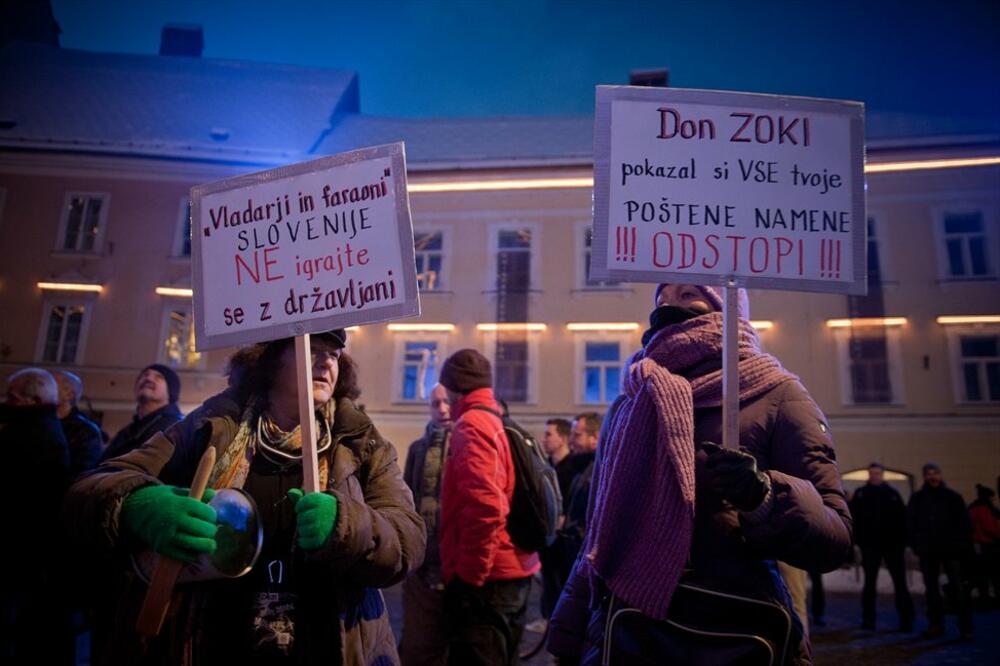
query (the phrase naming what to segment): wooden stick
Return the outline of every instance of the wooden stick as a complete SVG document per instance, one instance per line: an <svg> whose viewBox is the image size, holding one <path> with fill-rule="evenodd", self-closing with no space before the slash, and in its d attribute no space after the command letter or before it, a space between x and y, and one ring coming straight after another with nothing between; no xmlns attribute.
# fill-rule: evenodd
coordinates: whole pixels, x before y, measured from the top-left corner
<svg viewBox="0 0 1000 666"><path fill-rule="evenodd" d="M727 277L725 283L723 298L723 356L722 360L723 378L723 447L727 449L739 449L739 388L738 347L739 317L738 303L739 299L738 287L733 277Z"/></svg>
<svg viewBox="0 0 1000 666"><path fill-rule="evenodd" d="M312 371L312 357L310 343L310 335L307 333L295 338L296 363L298 370L298 383L299 411L302 443L303 477L303 489L305 493L322 491L319 485L318 464L316 446L316 432L314 398Z"/></svg>
<svg viewBox="0 0 1000 666"><path fill-rule="evenodd" d="M150 638L159 634L168 610L176 580L185 563L164 555L160 555L150 580L149 586L136 624L137 630L142 637ZM216 449L208 445L200 461L189 491L189 497L201 500L215 462Z"/></svg>

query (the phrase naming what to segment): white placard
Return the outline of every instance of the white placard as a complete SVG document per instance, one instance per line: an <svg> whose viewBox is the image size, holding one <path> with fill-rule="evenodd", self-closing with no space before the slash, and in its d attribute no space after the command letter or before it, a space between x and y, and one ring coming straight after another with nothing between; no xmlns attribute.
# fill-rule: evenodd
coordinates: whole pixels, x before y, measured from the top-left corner
<svg viewBox="0 0 1000 666"><path fill-rule="evenodd" d="M681 281L716 285L729 276L745 287L857 294L866 293L866 221L863 172L864 162L863 105L855 102L737 93L661 88L598 86L595 120L595 169L592 273L596 279L649 282Z"/></svg>
<svg viewBox="0 0 1000 666"><path fill-rule="evenodd" d="M370 148L192 187L192 262L197 344L199 350L325 331L330 329L420 315L403 143Z"/></svg>

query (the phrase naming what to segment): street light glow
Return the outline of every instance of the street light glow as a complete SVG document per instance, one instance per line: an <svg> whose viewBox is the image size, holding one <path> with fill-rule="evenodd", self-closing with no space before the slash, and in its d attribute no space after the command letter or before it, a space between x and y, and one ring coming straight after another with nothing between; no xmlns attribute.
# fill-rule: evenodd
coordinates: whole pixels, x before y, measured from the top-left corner
<svg viewBox="0 0 1000 666"><path fill-rule="evenodd" d="M67 291L86 292L101 293L103 290L103 286L99 284L87 283L73 283L51 282L41 281L36 284L41 290L60 291Z"/></svg>
<svg viewBox="0 0 1000 666"><path fill-rule="evenodd" d="M633 322L575 322L567 324L567 329L571 331L635 331L640 328L640 324Z"/></svg>
<svg viewBox="0 0 1000 666"><path fill-rule="evenodd" d="M193 289L189 288L163 287L155 287L155 294L162 296L183 297L189 298L193 297Z"/></svg>
<svg viewBox="0 0 1000 666"><path fill-rule="evenodd" d="M477 330L483 332L510 331L543 331L547 329L546 323L525 322L523 323L481 323L477 324Z"/></svg>
<svg viewBox="0 0 1000 666"><path fill-rule="evenodd" d="M940 316L936 318L936 323L944 325L977 324L996 324L1000 323L1000 315L969 315L967 316Z"/></svg>
<svg viewBox="0 0 1000 666"><path fill-rule="evenodd" d="M391 323L386 326L388 330L394 332L451 332L456 328L454 324L448 323Z"/></svg>
<svg viewBox="0 0 1000 666"><path fill-rule="evenodd" d="M901 326L907 323L906 317L872 317L870 318L832 319L826 321L826 326L830 328L872 327L882 327Z"/></svg>

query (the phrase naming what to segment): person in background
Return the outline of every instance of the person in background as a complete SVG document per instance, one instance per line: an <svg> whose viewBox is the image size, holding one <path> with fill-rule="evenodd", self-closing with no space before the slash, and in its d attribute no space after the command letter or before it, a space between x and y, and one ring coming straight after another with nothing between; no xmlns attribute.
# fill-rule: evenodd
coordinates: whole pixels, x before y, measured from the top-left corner
<svg viewBox="0 0 1000 666"><path fill-rule="evenodd" d="M571 456L570 440L571 434L571 423L565 419L559 418L551 418L546 421L544 434L541 442L550 463L556 471L561 493L564 499L568 494L569 486L578 470L575 470Z"/></svg>
<svg viewBox="0 0 1000 666"><path fill-rule="evenodd" d="M429 405L430 418L423 436L410 445L404 469L404 479L413 493L417 513L423 518L427 531L427 548L422 566L403 582L403 634L400 645L400 657L404 666L442 666L446 663L448 635L444 604L444 586L442 578L438 539L441 484L452 426L449 401L446 389L438 383L430 393Z"/></svg>
<svg viewBox="0 0 1000 666"><path fill-rule="evenodd" d="M506 523L515 486L513 458L501 419L501 407L494 397L490 362L477 350L463 349L453 354L443 364L439 381L447 389L454 425L441 496L440 549L442 572L445 583L445 607L449 623L449 665L458 666L516 664L526 610L531 578L540 568L538 554L522 551L513 544Z"/></svg>
<svg viewBox="0 0 1000 666"><path fill-rule="evenodd" d="M46 664L69 666L74 661L74 647L70 613L58 575L61 570L58 554L63 551L57 528L59 508L69 482L69 457L67 441L56 412L59 401L57 382L48 371L38 368L26 368L8 377L7 402L0 406L0 451L4 457L0 470L0 518L8 537L0 555L0 568L5 574L0 596L0 662L13 665Z"/></svg>
<svg viewBox="0 0 1000 666"><path fill-rule="evenodd" d="M969 513L973 531L973 540L976 553L974 578L975 586L979 591L979 603L985 611L1000 602L1000 510L993 504L994 491L985 485L976 484L977 499L969 505ZM991 585L993 597L991 601L990 590Z"/></svg>
<svg viewBox="0 0 1000 666"><path fill-rule="evenodd" d="M874 631L876 624L876 595L878 574L883 561L890 574L894 588L896 608L899 620L899 631L906 633L912 632L914 623L914 605L908 589L905 573L904 554L906 543L906 507L900 494L884 481L884 468L881 463L873 462L868 466L868 480L866 485L857 489L850 502L851 513L854 519L855 541L861 550L864 575L864 586L862 596L862 629Z"/></svg>
<svg viewBox="0 0 1000 666"><path fill-rule="evenodd" d="M560 551L561 566L568 576L578 555L583 543L587 528L587 508L594 472L594 464L602 421L602 416L593 411L577 414L572 423L570 444L574 466L577 471L564 498L565 520L558 532L554 547Z"/></svg>
<svg viewBox="0 0 1000 666"><path fill-rule="evenodd" d="M963 574L973 550L971 521L962 496L945 485L941 469L937 464L928 463L923 466L924 486L911 496L907 509L907 528L910 545L919 558L925 587L929 625L924 634L926 638L937 638L944 634L945 610L939 583L942 568L948 578L949 583L947 590L958 619L959 631L962 639L967 640L973 638L973 624L970 601Z"/></svg>
<svg viewBox="0 0 1000 666"><path fill-rule="evenodd" d="M76 374L65 370L57 370L52 373L58 385L59 401L56 413L59 418L68 443L70 460L70 479L76 478L80 474L95 467L101 455L103 442L100 428L92 421L83 415L78 408L78 402L82 395L82 382Z"/></svg>
<svg viewBox="0 0 1000 666"><path fill-rule="evenodd" d="M154 435L167 429L183 418L178 405L181 387L180 377L170 368L161 364L151 364L140 371L134 383L134 394L136 407L132 422L117 433L104 451L99 462L123 455L138 447Z"/></svg>

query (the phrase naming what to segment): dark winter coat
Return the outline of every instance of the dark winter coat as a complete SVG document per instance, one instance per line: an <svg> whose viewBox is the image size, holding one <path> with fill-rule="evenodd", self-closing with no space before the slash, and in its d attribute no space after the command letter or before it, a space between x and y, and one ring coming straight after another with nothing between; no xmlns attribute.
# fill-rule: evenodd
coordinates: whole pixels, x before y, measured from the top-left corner
<svg viewBox="0 0 1000 666"><path fill-rule="evenodd" d="M440 501L441 485L451 429L438 427L432 423L428 423L423 437L410 444L404 469L404 479L413 493L414 504L426 527L427 537L427 549L423 563L416 574L429 587L437 587L443 584L438 539L438 525L440 517Z"/></svg>
<svg viewBox="0 0 1000 666"><path fill-rule="evenodd" d="M333 445L328 451L330 470L327 491L338 499L338 516L327 545L304 554L304 584L300 587L295 641L302 641L304 664L365 665L398 663L396 648L380 588L396 584L421 563L425 548L425 534L422 521L413 509L412 496L402 479L394 447L382 438L367 416L344 397L336 403L336 416L332 428ZM232 391L228 391L213 398L165 433L157 434L138 449L103 464L73 484L64 507L64 517L75 541L74 552L105 560L116 559L123 568L128 566L124 560L135 546L120 529L120 508L125 497L136 488L159 482L188 485L206 445L221 450L235 438L243 406ZM234 581L216 581L193 584L175 596L175 612L161 635L161 644L152 646L148 654L160 663L206 663L207 656L232 649L201 633L212 619L209 608L226 603L226 593ZM132 624L145 587L133 580L119 607L117 647L133 638ZM192 650L190 659L181 658L185 650ZM128 663L129 657L117 657L117 663ZM301 466L294 470L301 479Z"/></svg>
<svg viewBox="0 0 1000 666"><path fill-rule="evenodd" d="M70 478L74 479L82 473L94 468L100 459L103 445L103 440L100 428L92 421L84 416L75 406L68 415L61 419L61 424L68 443L70 463Z"/></svg>
<svg viewBox="0 0 1000 666"><path fill-rule="evenodd" d="M564 499L565 513L565 521L559 530L554 546L558 550L562 569L568 572L572 567L586 536L588 503L594 472L595 453L580 453L571 456L578 471L569 485L567 495Z"/></svg>
<svg viewBox="0 0 1000 666"><path fill-rule="evenodd" d="M183 417L176 403L170 403L142 417L134 416L132 422L123 428L113 437L108 446L101 455L99 463L125 454L142 445L154 435L159 432L165 431L181 420Z"/></svg>
<svg viewBox="0 0 1000 666"><path fill-rule="evenodd" d="M909 542L914 552L921 557L932 556L950 558L959 558L967 556L972 550L972 530L971 521L962 496L942 483L937 489L926 484L911 496L907 509Z"/></svg>
<svg viewBox="0 0 1000 666"><path fill-rule="evenodd" d="M906 546L906 506L898 492L886 483L877 485L867 484L857 489L849 504L854 524L854 533L855 541L861 548L902 549Z"/></svg>
<svg viewBox="0 0 1000 666"><path fill-rule="evenodd" d="M791 599L774 563L779 559L802 569L831 571L850 558L852 543L852 523L837 464L832 437L824 415L799 381L790 380L740 405L739 420L740 443L770 477L773 502L768 501L765 515L740 514L708 488L705 450L697 449L695 462L696 486L694 534L689 562L690 572L683 581L723 592L729 592L783 604L792 613ZM590 608L590 586L573 572L550 623L549 650L558 655L583 655L587 664L599 657L603 628L599 607ZM722 416L720 408L696 409L694 442L722 442ZM800 644L798 662L807 664L810 659L807 641ZM610 409L604 423L611 423L621 398ZM599 445L596 466L606 464Z"/></svg>

